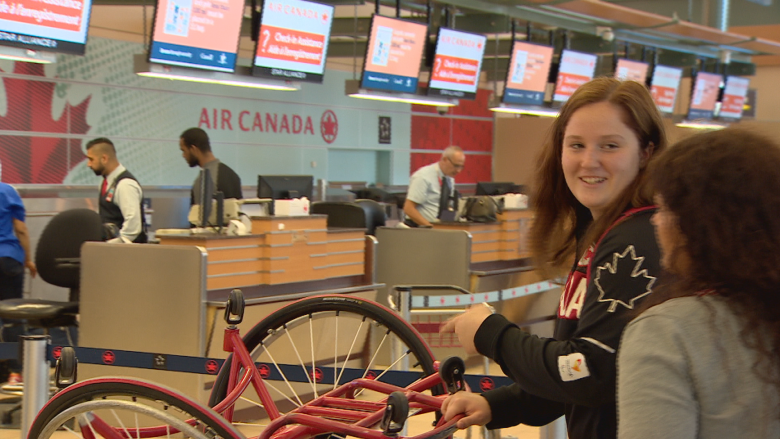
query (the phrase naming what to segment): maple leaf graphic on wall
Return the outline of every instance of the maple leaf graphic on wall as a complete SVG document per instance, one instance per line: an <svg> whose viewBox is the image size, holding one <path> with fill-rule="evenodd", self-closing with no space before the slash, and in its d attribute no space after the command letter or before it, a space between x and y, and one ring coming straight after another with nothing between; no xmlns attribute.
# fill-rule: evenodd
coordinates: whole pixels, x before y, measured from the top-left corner
<svg viewBox="0 0 780 439"><path fill-rule="evenodd" d="M5 77L3 81L7 99L7 111L5 116L0 116L0 130L9 131L19 131L23 133L19 135L0 135L0 162L2 166L2 181L7 183L26 184L61 184L70 170L83 161L85 157L81 148L82 139L69 139L57 134L86 134L90 128L86 121L86 115L91 96L75 107L66 102L59 120L53 120L51 115L56 83L44 80L13 78ZM39 64L16 62L13 74L44 77L43 66Z"/></svg>

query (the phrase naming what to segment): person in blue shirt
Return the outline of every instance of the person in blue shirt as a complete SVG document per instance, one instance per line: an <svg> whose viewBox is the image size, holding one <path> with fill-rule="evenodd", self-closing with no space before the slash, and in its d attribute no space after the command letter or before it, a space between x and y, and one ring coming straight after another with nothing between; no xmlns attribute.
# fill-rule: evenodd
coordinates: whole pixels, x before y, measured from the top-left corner
<svg viewBox="0 0 780 439"><path fill-rule="evenodd" d="M23 273L26 267L33 278L37 273L37 269L31 257L29 232L25 222L25 208L17 191L11 186L5 183L0 183L0 300L22 298L25 274ZM4 327L2 331L3 341L12 342L21 334L22 327L17 326ZM10 372L9 382L18 382L22 379L19 374L21 366L17 360L11 360L7 365ZM4 324L12 323L6 320Z"/></svg>

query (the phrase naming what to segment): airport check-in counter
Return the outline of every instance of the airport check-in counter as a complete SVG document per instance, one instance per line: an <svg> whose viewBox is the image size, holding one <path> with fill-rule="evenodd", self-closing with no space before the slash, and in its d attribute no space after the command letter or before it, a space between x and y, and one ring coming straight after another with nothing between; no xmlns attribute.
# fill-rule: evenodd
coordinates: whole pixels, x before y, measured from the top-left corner
<svg viewBox="0 0 780 439"><path fill-rule="evenodd" d="M384 298L395 285L454 285L475 293L497 291L530 284L544 280L533 267L527 238L534 212L527 209L505 209L493 223L453 222L435 223L432 228L378 228L376 234L379 244L377 256L377 279L387 287L380 290L379 296ZM511 320L521 324L548 319L555 309L560 292L556 289L544 293L507 300L498 304L496 309ZM430 314L440 315L447 310L432 309L427 312L422 310L412 316L414 324L429 320ZM414 290L413 295L437 295L460 294L451 290ZM437 358L445 358L450 355L463 355L462 349L434 349ZM534 332L551 336L552 325L535 325Z"/></svg>
<svg viewBox="0 0 780 439"><path fill-rule="evenodd" d="M324 214L296 217L252 217L252 235L236 236L208 234L160 236L160 245L141 245L86 243L82 250L82 280L79 346L201 357L224 358L228 355L222 351L223 314L225 301L233 288L241 288L247 303L243 323L238 326L244 334L263 318L290 301L322 293L350 294L373 300L380 285L375 278L375 262L376 240L362 229L327 229ZM123 375L143 378L164 383L205 402L214 376L83 364L79 366L79 379L109 375Z"/></svg>

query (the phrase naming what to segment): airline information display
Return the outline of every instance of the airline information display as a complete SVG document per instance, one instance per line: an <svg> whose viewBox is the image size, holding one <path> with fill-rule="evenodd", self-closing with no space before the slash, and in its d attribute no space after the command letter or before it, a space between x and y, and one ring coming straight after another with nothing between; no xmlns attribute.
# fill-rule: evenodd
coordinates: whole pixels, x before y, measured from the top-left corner
<svg viewBox="0 0 780 439"><path fill-rule="evenodd" d="M629 80L639 82L644 84L646 80L649 65L643 62L625 59L619 59L616 66L615 74L615 78L622 81Z"/></svg>
<svg viewBox="0 0 780 439"><path fill-rule="evenodd" d="M150 62L228 72L234 72L244 6L244 0L158 0L150 54Z"/></svg>
<svg viewBox="0 0 780 439"><path fill-rule="evenodd" d="M0 44L4 45L44 51L84 54L90 15L91 0L15 0L8 2L4 1L0 2Z"/></svg>
<svg viewBox="0 0 780 439"><path fill-rule="evenodd" d="M301 0L266 0L263 5L262 16L254 62L254 74L258 76L315 82L322 82L333 15L334 7Z"/></svg>
<svg viewBox="0 0 780 439"><path fill-rule="evenodd" d="M719 116L725 118L740 119L742 116L743 109L750 82L748 78L732 76L727 76L726 81L721 108Z"/></svg>
<svg viewBox="0 0 780 439"><path fill-rule="evenodd" d="M519 41L514 41L503 97L503 103L542 105L553 55L553 48Z"/></svg>
<svg viewBox="0 0 780 439"><path fill-rule="evenodd" d="M592 79L595 71L597 56L568 50L562 50L559 72L555 90L553 97L553 101L558 102L566 102L578 87Z"/></svg>
<svg viewBox="0 0 780 439"><path fill-rule="evenodd" d="M417 88L418 78L428 25L381 16L373 15L370 36L362 79L361 86L365 88L398 92L415 93Z"/></svg>
<svg viewBox="0 0 780 439"><path fill-rule="evenodd" d="M479 79L486 41L486 36L457 31L440 27L429 85L428 94L442 96L472 99L476 97Z"/></svg>
<svg viewBox="0 0 780 439"><path fill-rule="evenodd" d="M651 84L651 94L656 105L662 113L673 113L675 103L682 75L682 69L660 65L656 65Z"/></svg>
<svg viewBox="0 0 780 439"><path fill-rule="evenodd" d="M688 118L692 120L699 119L712 119L716 105L722 79L721 75L703 72L700 72L696 74L694 89L693 87L691 102L688 114Z"/></svg>

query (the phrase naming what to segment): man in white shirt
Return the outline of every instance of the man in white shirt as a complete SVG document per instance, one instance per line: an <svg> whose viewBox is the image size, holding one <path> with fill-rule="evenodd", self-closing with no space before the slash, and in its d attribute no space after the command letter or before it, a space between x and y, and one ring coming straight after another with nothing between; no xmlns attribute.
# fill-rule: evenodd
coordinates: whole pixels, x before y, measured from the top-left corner
<svg viewBox="0 0 780 439"><path fill-rule="evenodd" d="M138 182L132 174L122 165L118 161L114 145L108 138L96 138L87 143L87 165L96 175L104 177L99 194L99 213L106 229L118 229L118 234L114 236L106 236L107 242L142 243L147 242L146 227L143 211L143 192Z"/></svg>
<svg viewBox="0 0 780 439"><path fill-rule="evenodd" d="M465 154L459 146L449 146L443 152L441 158L438 162L420 168L411 176L408 191L403 210L407 218L405 224L412 227L421 226L430 226L432 222L439 218L443 209L452 208L451 202L453 198L455 185L454 178L465 166ZM442 195L442 187L447 191Z"/></svg>

